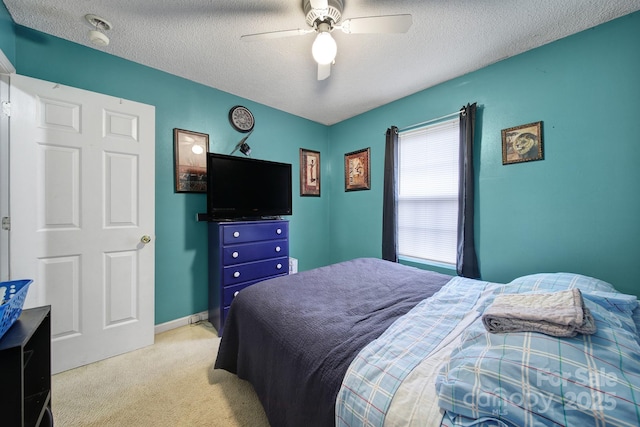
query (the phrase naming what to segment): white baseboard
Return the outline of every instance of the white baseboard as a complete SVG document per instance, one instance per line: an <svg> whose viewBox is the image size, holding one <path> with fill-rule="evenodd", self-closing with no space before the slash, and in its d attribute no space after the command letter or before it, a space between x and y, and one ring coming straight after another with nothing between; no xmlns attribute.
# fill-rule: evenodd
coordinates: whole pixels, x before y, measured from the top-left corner
<svg viewBox="0 0 640 427"><path fill-rule="evenodd" d="M206 321L208 318L208 311L202 311L204 312L197 313L167 322L161 324L155 325L155 335L173 329L191 324L200 321Z"/></svg>

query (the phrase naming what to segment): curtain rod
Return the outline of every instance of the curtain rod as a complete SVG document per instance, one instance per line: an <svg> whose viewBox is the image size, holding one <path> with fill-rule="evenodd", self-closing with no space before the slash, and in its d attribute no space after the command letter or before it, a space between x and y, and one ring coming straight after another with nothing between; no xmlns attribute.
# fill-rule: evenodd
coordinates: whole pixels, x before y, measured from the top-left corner
<svg viewBox="0 0 640 427"><path fill-rule="evenodd" d="M466 108L463 108L458 111L439 117L422 122L407 126L403 128L398 130L398 132L404 131L412 128L428 124L434 122L457 115L461 114L465 109Z"/></svg>

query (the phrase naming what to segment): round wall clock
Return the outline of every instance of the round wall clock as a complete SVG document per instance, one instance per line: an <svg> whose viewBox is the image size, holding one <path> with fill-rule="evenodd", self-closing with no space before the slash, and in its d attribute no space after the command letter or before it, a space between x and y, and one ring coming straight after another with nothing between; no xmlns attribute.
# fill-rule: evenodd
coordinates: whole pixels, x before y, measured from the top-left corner
<svg viewBox="0 0 640 427"><path fill-rule="evenodd" d="M255 122L254 117L250 110L245 107L237 105L231 108L229 112L229 120L234 129L240 132L246 133L252 131L254 127Z"/></svg>

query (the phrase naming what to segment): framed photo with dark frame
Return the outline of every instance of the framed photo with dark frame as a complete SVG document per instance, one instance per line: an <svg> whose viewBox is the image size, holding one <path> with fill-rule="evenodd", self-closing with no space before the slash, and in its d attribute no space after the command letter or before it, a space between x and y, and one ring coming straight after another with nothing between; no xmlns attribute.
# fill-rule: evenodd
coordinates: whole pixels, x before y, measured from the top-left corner
<svg viewBox="0 0 640 427"><path fill-rule="evenodd" d="M300 158L300 196L313 196L320 197L321 184L320 177L320 152L306 149L300 148L299 152Z"/></svg>
<svg viewBox="0 0 640 427"><path fill-rule="evenodd" d="M502 149L503 165L524 162L539 160L543 160L543 151L542 122L540 121L501 130L502 138Z"/></svg>
<svg viewBox="0 0 640 427"><path fill-rule="evenodd" d="M368 190L370 189L370 147L365 149L355 151L345 154L345 191Z"/></svg>
<svg viewBox="0 0 640 427"><path fill-rule="evenodd" d="M209 138L208 134L201 133L180 129L174 128L175 192L185 193L187 192L206 193L207 189L207 154L209 150Z"/></svg>

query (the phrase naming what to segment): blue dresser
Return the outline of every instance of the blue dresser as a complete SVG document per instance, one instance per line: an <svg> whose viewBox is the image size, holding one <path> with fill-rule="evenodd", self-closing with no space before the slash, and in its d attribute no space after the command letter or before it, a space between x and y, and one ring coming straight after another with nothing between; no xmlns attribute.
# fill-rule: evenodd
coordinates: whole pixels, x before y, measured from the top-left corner
<svg viewBox="0 0 640 427"><path fill-rule="evenodd" d="M288 222L283 220L260 220L262 221L209 222L209 293L208 316L209 320L218 331L219 336L222 336L225 320L234 297L244 288L266 279L288 274L289 245L288 234Z"/></svg>

